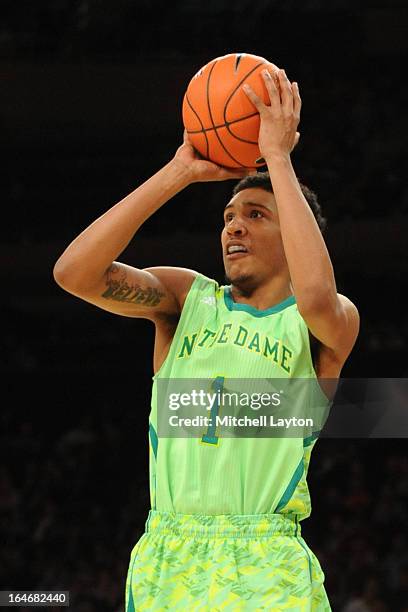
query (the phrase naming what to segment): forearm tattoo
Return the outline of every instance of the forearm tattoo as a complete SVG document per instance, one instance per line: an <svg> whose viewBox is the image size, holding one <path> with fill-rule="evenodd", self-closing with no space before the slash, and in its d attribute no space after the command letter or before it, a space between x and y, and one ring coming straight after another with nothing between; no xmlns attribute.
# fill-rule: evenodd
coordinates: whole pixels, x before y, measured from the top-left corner
<svg viewBox="0 0 408 612"><path fill-rule="evenodd" d="M116 264L112 264L108 269L106 273L106 282L107 288L101 297L112 300L136 304L142 304L146 306L156 306L166 294L153 287L147 287L143 288L137 284L129 285L127 281L127 275L125 270L117 280L112 277L117 274L121 268Z"/></svg>

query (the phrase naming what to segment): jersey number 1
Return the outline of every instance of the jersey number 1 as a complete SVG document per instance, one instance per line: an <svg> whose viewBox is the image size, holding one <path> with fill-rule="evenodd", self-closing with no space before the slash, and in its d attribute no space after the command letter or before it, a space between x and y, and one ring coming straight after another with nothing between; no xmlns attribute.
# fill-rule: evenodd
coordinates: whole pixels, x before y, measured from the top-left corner
<svg viewBox="0 0 408 612"><path fill-rule="evenodd" d="M201 437L201 442L209 444L217 445L219 438L215 435L216 427L216 417L219 413L220 404L219 403L219 396L222 392L223 387L224 383L224 377L219 376L212 383L211 387L216 394L215 400L211 409L210 418L210 425L209 425L206 433Z"/></svg>

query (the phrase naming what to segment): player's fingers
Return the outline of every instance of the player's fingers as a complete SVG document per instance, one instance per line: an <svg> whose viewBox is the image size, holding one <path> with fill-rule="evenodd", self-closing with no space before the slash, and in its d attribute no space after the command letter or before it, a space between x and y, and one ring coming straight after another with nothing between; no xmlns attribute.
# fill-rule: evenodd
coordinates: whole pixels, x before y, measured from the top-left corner
<svg viewBox="0 0 408 612"><path fill-rule="evenodd" d="M291 85L287 77L284 69L280 69L278 74L281 94L282 104L282 108L285 115L288 116L293 113L293 93Z"/></svg>
<svg viewBox="0 0 408 612"><path fill-rule="evenodd" d="M265 108L265 106L263 102L247 83L246 82L243 86L243 90L249 99L258 111L259 112Z"/></svg>
<svg viewBox="0 0 408 612"><path fill-rule="evenodd" d="M266 89L267 89L270 100L271 105L271 109L276 113L280 113L280 97L278 87L269 71L265 69L261 72L264 79Z"/></svg>
<svg viewBox="0 0 408 612"><path fill-rule="evenodd" d="M186 144L191 144L189 139L187 129L184 129L183 136L183 143Z"/></svg>
<svg viewBox="0 0 408 612"><path fill-rule="evenodd" d="M300 121L300 114L302 102L300 97L298 83L293 81L292 85L293 99L293 110L294 116L297 121Z"/></svg>
<svg viewBox="0 0 408 612"><path fill-rule="evenodd" d="M258 170L251 168L246 168L228 169L223 167L219 167L219 172L218 176L219 180L230 179L240 179L252 174L256 174Z"/></svg>

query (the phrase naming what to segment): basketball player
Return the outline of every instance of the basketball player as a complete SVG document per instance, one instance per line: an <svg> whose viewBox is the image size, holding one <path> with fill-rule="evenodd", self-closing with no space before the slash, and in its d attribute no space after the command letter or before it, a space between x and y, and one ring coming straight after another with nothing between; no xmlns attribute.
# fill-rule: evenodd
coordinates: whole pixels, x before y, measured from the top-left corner
<svg viewBox="0 0 408 612"><path fill-rule="evenodd" d="M198 158L186 137L172 160L155 175L96 220L71 243L55 265L55 280L67 291L99 307L122 316L147 318L155 323L154 380L149 432L151 506L145 531L131 553L126 592L126 612L170 610L247 611L257 610L330 611L319 562L302 538L299 521L310 514L310 500L306 480L309 458L318 434L305 438L220 438L213 431L198 438L157 437L157 384L160 379L187 378L318 378L337 378L355 342L359 325L358 311L349 299L337 293L332 266L317 220L303 193L314 203L310 192L300 187L289 158L298 137L301 102L297 83L290 83L282 69L273 75L262 73L271 103L265 105L250 88L244 90L260 114L259 148L270 173L247 176L248 171L228 170ZM225 208L221 241L225 269L231 285L219 287L215 281L189 269L158 267L140 270L116 261L143 222L181 189L194 182L244 177ZM317 347L312 361L311 345Z"/></svg>

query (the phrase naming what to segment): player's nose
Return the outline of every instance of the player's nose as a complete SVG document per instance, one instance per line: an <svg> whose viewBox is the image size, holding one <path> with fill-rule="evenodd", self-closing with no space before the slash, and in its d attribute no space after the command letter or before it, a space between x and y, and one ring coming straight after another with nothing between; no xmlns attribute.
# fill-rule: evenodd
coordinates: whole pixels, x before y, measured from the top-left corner
<svg viewBox="0 0 408 612"><path fill-rule="evenodd" d="M237 216L234 216L228 223L226 227L227 232L229 235L240 236L244 235L247 233L247 229L244 221Z"/></svg>

